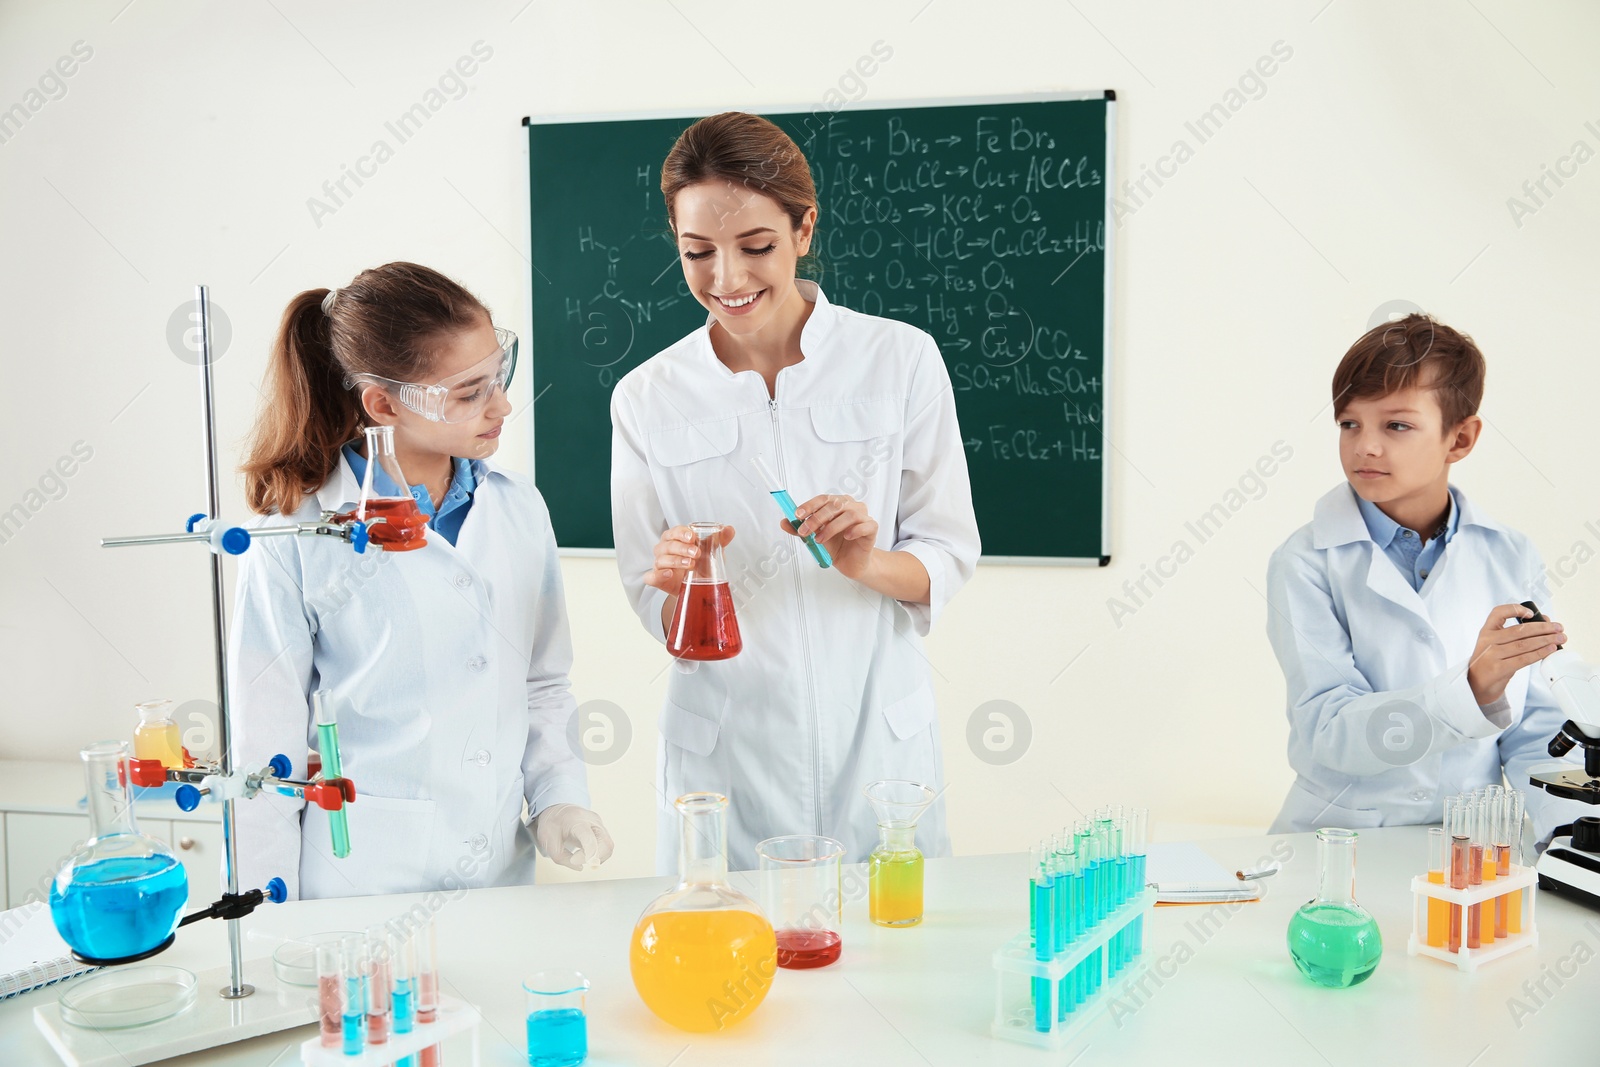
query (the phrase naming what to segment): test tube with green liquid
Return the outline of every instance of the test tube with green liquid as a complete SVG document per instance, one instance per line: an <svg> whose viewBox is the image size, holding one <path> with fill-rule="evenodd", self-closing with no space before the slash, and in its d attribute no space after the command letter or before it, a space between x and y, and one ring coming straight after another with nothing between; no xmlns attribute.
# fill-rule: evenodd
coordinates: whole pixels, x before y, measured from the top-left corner
<svg viewBox="0 0 1600 1067"><path fill-rule="evenodd" d="M329 690L323 689L313 693L313 707L323 779L342 778L336 716L332 695ZM346 858L350 852L347 812L342 807L328 813L333 853L337 858Z"/></svg>

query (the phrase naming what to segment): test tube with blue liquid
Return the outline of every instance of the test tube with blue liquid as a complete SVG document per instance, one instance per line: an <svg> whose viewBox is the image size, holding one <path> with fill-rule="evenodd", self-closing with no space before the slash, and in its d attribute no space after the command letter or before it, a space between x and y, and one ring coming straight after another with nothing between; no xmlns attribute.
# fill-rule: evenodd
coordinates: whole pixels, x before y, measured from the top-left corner
<svg viewBox="0 0 1600 1067"><path fill-rule="evenodd" d="M795 503L774 469L768 462L764 454L758 453L751 458L770 493L788 519L798 532L802 522L797 516ZM818 543L812 535L806 535L803 540L811 554L819 566L825 569L831 567L833 562L825 547Z"/></svg>
<svg viewBox="0 0 1600 1067"><path fill-rule="evenodd" d="M1033 904L1034 925L1033 938L1036 961L1048 962L1054 954L1057 915L1054 894L1054 881L1051 874L1052 855L1047 845L1035 845L1030 852L1030 891ZM1049 979L1034 976L1031 980L1035 1030L1042 1033L1050 1031L1053 1006Z"/></svg>
<svg viewBox="0 0 1600 1067"><path fill-rule="evenodd" d="M349 936L340 941L341 969L344 988L341 1023L342 1050L347 1055L360 1055L366 1047L368 999L367 992L367 952L364 936Z"/></svg>

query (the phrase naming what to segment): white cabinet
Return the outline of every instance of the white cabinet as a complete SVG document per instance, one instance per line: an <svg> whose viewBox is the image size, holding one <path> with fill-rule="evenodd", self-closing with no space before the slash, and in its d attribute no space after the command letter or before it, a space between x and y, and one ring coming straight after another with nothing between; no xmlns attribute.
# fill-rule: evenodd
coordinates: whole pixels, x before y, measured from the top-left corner
<svg viewBox="0 0 1600 1067"><path fill-rule="evenodd" d="M89 817L81 814L53 814L11 811L5 814L7 907L17 907L34 900L47 900L52 879L59 868L89 834Z"/></svg>

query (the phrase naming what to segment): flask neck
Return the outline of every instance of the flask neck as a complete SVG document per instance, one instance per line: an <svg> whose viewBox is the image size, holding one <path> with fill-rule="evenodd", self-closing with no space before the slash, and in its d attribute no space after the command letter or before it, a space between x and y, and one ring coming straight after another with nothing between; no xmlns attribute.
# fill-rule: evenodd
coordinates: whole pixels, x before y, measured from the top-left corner
<svg viewBox="0 0 1600 1067"><path fill-rule="evenodd" d="M1318 843L1319 875L1317 901L1345 905L1355 904L1356 833L1345 830L1318 830Z"/></svg>
<svg viewBox="0 0 1600 1067"><path fill-rule="evenodd" d="M879 823L880 846L888 850L897 851L909 851L915 849L915 824L899 824Z"/></svg>
<svg viewBox="0 0 1600 1067"><path fill-rule="evenodd" d="M680 870L683 884L710 884L726 882L728 870L726 839L726 809L724 801L723 806L678 804L683 817L680 853Z"/></svg>
<svg viewBox="0 0 1600 1067"><path fill-rule="evenodd" d="M107 742L90 746L81 753L85 763L87 811L90 819L91 839L120 834L137 833L126 766L126 745L121 742Z"/></svg>

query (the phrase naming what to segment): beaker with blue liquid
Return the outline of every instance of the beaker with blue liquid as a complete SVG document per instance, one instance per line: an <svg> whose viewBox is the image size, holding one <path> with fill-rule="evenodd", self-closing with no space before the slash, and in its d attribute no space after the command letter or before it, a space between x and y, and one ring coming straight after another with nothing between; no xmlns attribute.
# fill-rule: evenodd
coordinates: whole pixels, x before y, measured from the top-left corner
<svg viewBox="0 0 1600 1067"><path fill-rule="evenodd" d="M51 886L49 900L53 922L65 942L80 958L91 961L122 961L145 956L165 946L179 925L188 895L186 871L166 843L139 831L134 818L128 771L128 747L125 742L96 742L80 752L85 765L90 836L61 866Z"/></svg>

